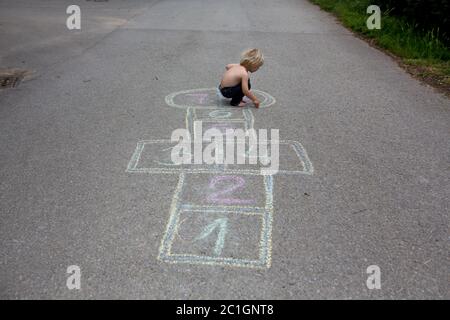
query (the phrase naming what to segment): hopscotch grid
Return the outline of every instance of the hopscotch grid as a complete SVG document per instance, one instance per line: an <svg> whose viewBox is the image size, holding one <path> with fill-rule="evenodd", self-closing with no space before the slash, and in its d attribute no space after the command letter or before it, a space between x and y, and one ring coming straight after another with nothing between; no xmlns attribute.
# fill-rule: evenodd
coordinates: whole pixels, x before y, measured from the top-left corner
<svg viewBox="0 0 450 320"><path fill-rule="evenodd" d="M167 227L165 235L161 244L160 255L157 257L162 261L174 263L187 263L194 264L199 263L213 265L226 265L240 267L245 267L252 266L262 268L269 268L271 264L271 240L273 213L273 176L264 176L265 196L265 203L264 212L254 212L253 215L257 215L261 217L261 228L259 244L259 259L255 260L233 258L215 257L204 255L186 254L172 253L171 251L179 226L180 217L183 212L191 212L206 213L200 207L198 210L187 208L180 204L185 179L184 174L180 179L173 200L171 208L171 214L169 221L170 226ZM247 212L240 212L240 207L236 206L234 211L216 209L211 212L216 213L223 213L227 215L236 214L251 215Z"/></svg>
<svg viewBox="0 0 450 320"><path fill-rule="evenodd" d="M261 175L261 169L232 169L224 168L220 170L213 168L185 168L180 165L176 168L138 168L139 163L141 156L146 144L160 144L167 143L169 144L174 143L170 140L164 139L157 139L153 140L145 140L139 141L126 170L127 172L150 173L174 174L179 173L224 173L250 175ZM302 174L311 175L315 172L313 166L303 146L298 141L288 140L279 140L277 143L290 146L297 156L304 170L289 170L279 169L276 174ZM236 140L237 144L242 141Z"/></svg>
<svg viewBox="0 0 450 320"><path fill-rule="evenodd" d="M265 220L272 218L271 217L270 213L265 213L264 215L256 214L261 217L261 222L262 230L260 236L258 254L259 252L259 258L254 260L250 259L245 259L225 257L215 257L206 255L202 255L179 253L172 253L172 245L175 240L174 237L178 231L180 216L183 211L177 213L176 221L177 225L173 229L174 233L170 240L171 242L167 246L167 251L162 255L160 260L164 260L165 261L170 260L174 263L180 262L193 264L201 262L212 265L222 265L226 260L229 264L227 265L239 267L250 265L259 266L268 268L271 264L270 259L270 235L271 229L267 229L268 221ZM184 262L183 258L190 258Z"/></svg>
<svg viewBox="0 0 450 320"><path fill-rule="evenodd" d="M238 111L242 111L243 115L244 115L244 119L235 118L235 119L222 118L206 119L198 117L196 113L195 107L188 107L187 110L185 119L186 125L186 129L190 132L195 134L195 130L194 121L199 120L203 122L207 122L214 123L214 122L221 123L233 122L234 123L244 123L244 127L246 131L250 128L253 128L254 120L253 116L250 110L247 109L243 110L236 110ZM226 111L221 109L220 109L214 111Z"/></svg>
<svg viewBox="0 0 450 320"><path fill-rule="evenodd" d="M166 251L160 255L160 260L167 261L174 263L180 262L183 263L196 263L201 262L212 265L222 265L225 261L229 265L240 267L249 265L250 264L256 266L264 267L268 268L270 265L270 255L271 243L270 239L271 227L270 228L272 216L270 212L266 212L263 214L255 213L261 217L262 230L260 234L259 247L258 251L259 253L259 258L254 260L250 259L244 259L225 257L217 257L204 255L173 253L171 252L172 246L175 240L175 236L178 232L180 217L183 212L193 212L190 210L185 210L181 209L176 212L176 217L173 217L169 223L175 223L175 225L170 229L172 233L167 238L169 242L165 244ZM218 211L217 213L223 213L230 214L230 212ZM232 213L241 214L236 212Z"/></svg>
<svg viewBox="0 0 450 320"><path fill-rule="evenodd" d="M174 174L178 172L179 178L170 207L169 220L160 244L158 260L169 263L180 263L255 268L270 268L272 260L272 235L273 213L273 176L262 174L261 169L228 169L224 167L219 170L216 165L212 168L185 168L181 167L175 168L171 167L165 168L138 168L140 160L146 144L157 143L175 143L170 140L164 139L157 140L140 140L127 166L126 172ZM245 215L249 216L256 215L261 218L261 229L259 240L259 259L240 259L232 257L226 257L188 254L172 253L172 246L177 237L181 216L185 212L192 212L198 214L220 213L227 216L236 215ZM184 190L185 179L187 173L254 175L263 176L265 195L265 207L248 206L204 205L182 204L181 201ZM175 96L213 90L217 88L203 88L181 91L170 94L165 97L166 103L172 107L187 109L185 118L186 126L192 136L195 130L193 123L196 119L209 123L244 123L245 130L253 129L254 123L254 116L248 107L238 109L225 106L179 105L174 102ZM302 174L313 175L314 169L305 149L299 142L288 140L268 140L259 142L277 142L281 144L287 144L293 149L301 164L303 170L277 170L282 174ZM276 102L274 98L266 93L258 90L251 90L263 97L260 108L268 107ZM196 109L203 110L221 110L208 113L212 120L205 116L197 114ZM235 117L231 111L242 111L244 120ZM193 94L193 96L202 96L200 104L208 93ZM215 112L218 112L216 116L211 115ZM159 163L163 165L169 165L166 163Z"/></svg>
<svg viewBox="0 0 450 320"><path fill-rule="evenodd" d="M244 120L239 120L232 123L239 123L244 124L244 131L246 132L249 130L248 123ZM218 121L214 120L208 121L202 120L202 131L204 130L203 125L204 122L217 123L221 123L219 122L226 123L226 121ZM196 135L196 133L198 130L195 124L197 123L195 121L192 126L193 126L194 138ZM234 139L227 139L227 137L225 135L226 138L222 140L225 141L234 141ZM238 139L235 140L238 142L245 142ZM202 142L209 141L204 139L202 138ZM240 128L236 128L234 129L238 129Z"/></svg>

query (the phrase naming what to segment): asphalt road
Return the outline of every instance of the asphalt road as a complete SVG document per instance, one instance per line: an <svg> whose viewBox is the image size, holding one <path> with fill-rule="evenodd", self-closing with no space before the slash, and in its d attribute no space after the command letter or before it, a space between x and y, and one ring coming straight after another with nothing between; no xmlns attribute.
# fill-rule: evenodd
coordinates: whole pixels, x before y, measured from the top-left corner
<svg viewBox="0 0 450 320"><path fill-rule="evenodd" d="M188 299L357 299L438 299L449 298L449 244L450 100L408 76L393 60L352 35L330 16L305 0L237 0L85 1L1 0L0 5L0 67L15 67L34 71L30 79L0 93L0 297L5 299L56 298L80 299L107 298ZM179 174L138 174L125 171L139 140L169 139L172 131L185 125L185 110L168 107L164 98L172 92L216 86L226 63L237 62L241 51L250 47L262 48L267 63L252 76L252 86L273 96L277 102L267 109L252 109L256 128L279 128L281 139L298 141L304 146L314 167L314 175L276 175L273 179L272 261L270 268L251 268L239 266L168 263L157 259L170 214ZM258 233L262 223L254 216L235 216L228 221L229 234L223 245L223 254L254 258L258 252ZM187 214L173 249L182 252L211 249L190 246L209 217ZM66 29L66 7L71 4L79 4L82 10L81 31ZM81 290L69 290L66 286L68 265L78 265L82 271ZM381 289L369 290L366 285L368 265L378 265L381 270ZM202 192L201 183L209 183L203 176L189 176L192 192ZM247 181L259 195L265 190L254 175Z"/></svg>

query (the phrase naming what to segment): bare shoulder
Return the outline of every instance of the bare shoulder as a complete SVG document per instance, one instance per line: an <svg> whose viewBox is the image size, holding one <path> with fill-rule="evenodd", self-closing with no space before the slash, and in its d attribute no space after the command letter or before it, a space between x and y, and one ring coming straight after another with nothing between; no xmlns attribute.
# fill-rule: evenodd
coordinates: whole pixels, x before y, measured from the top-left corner
<svg viewBox="0 0 450 320"><path fill-rule="evenodd" d="M236 69L240 76L245 77L249 76L248 75L248 73L245 67L241 66L242 65L238 64L236 65Z"/></svg>
<svg viewBox="0 0 450 320"><path fill-rule="evenodd" d="M239 77L240 75L241 79L245 80L249 78L249 75L247 69L244 67L240 66L239 73Z"/></svg>
<svg viewBox="0 0 450 320"><path fill-rule="evenodd" d="M238 64L230 63L232 64L227 64L226 67L227 71L228 70L237 66L241 66Z"/></svg>

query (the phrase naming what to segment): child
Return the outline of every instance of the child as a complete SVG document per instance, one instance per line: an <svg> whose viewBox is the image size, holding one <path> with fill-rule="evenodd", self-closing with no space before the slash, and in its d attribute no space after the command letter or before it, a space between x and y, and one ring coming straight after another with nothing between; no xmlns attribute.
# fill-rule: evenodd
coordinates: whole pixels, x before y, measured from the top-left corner
<svg viewBox="0 0 450 320"><path fill-rule="evenodd" d="M248 72L255 72L263 65L264 61L263 55L259 49L250 49L243 52L241 56L240 64L228 64L226 67L226 71L223 76L219 88L221 94L226 98L231 98L230 104L233 106L238 106L242 107L246 104L242 100L244 96L248 97L254 104L257 109L261 103L254 94L250 90L251 86Z"/></svg>

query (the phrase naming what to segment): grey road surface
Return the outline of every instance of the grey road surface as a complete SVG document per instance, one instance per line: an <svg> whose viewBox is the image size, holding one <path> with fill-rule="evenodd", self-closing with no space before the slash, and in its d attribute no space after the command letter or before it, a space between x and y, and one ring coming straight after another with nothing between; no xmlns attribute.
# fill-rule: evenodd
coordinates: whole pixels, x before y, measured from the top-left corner
<svg viewBox="0 0 450 320"><path fill-rule="evenodd" d="M0 0L0 67L29 69L33 75L16 88L0 91L0 297L4 299L92 299L96 298L181 299L394 299L449 299L449 256L450 100L410 77L389 57L360 40L336 22L334 18L305 0L210 0L110 1ZM281 139L301 142L315 168L312 175L274 175L273 180L273 212L270 267L254 268L227 264L169 263L158 259L180 174L127 173L126 169L139 140L169 139L173 130L185 126L185 110L167 106L164 98L172 92L216 86L227 63L238 62L240 51L252 47L262 48L266 62L251 78L253 87L275 96L276 104L264 109L252 109L256 128L279 128ZM258 257L258 235L263 224L257 215L234 215L229 218L222 252L237 259ZM218 217L186 212L171 249L210 257L216 230L205 236L204 248L195 247L206 224ZM66 29L66 8L73 3L81 6L81 30ZM81 268L81 290L68 290L66 283L70 264ZM381 289L369 289L366 284L369 265L378 265L381 271ZM189 192L205 193L206 176L187 175ZM261 194L264 190L258 176L247 176L246 184Z"/></svg>

